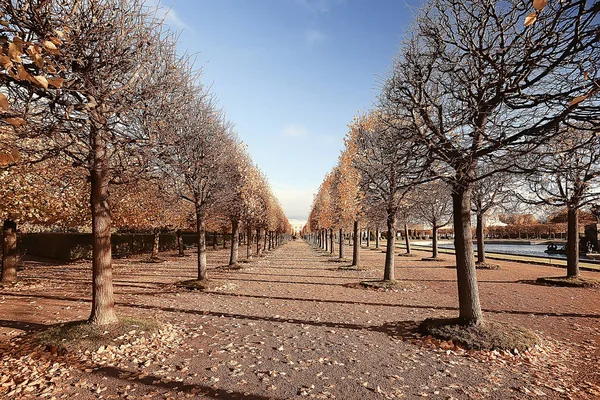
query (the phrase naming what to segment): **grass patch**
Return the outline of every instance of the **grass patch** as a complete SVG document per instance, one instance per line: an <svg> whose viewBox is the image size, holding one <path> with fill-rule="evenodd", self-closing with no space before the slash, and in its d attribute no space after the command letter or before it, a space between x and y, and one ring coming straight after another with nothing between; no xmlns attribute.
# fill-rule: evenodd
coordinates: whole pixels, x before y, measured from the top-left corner
<svg viewBox="0 0 600 400"><path fill-rule="evenodd" d="M351 262L351 260L344 258L332 258L328 260L328 262L337 263L346 263Z"/></svg>
<svg viewBox="0 0 600 400"><path fill-rule="evenodd" d="M179 282L175 284L176 287L183 288L190 290L202 290L200 291L209 290L213 290L217 288L221 287L225 284L223 281L213 280L207 280L209 279L201 280L194 279L192 280L188 280Z"/></svg>
<svg viewBox="0 0 600 400"><path fill-rule="evenodd" d="M238 264L229 265L224 265L216 267L215 268L216 271L236 271L244 269L242 268L244 267L239 264L242 262L238 262Z"/></svg>
<svg viewBox="0 0 600 400"><path fill-rule="evenodd" d="M594 288L600 288L600 280L592 278L580 277L542 277L537 279L536 282L540 284L547 285L565 287Z"/></svg>
<svg viewBox="0 0 600 400"><path fill-rule="evenodd" d="M426 261L441 262L445 261L444 259L437 257L425 257L420 259L422 260L420 261Z"/></svg>
<svg viewBox="0 0 600 400"><path fill-rule="evenodd" d="M337 270L344 271L366 271L366 269L356 266L350 265L346 265L348 266L341 266L337 268Z"/></svg>
<svg viewBox="0 0 600 400"><path fill-rule="evenodd" d="M91 324L86 321L76 321L53 326L43 331L34 334L33 337L35 341L47 346L52 353L62 352L63 353L80 350L87 350L91 351L95 350L101 346L107 345L117 338L133 331L140 334L147 334L155 332L160 328L160 323L154 320L132 317L120 317L119 322L108 325L95 325Z"/></svg>
<svg viewBox="0 0 600 400"><path fill-rule="evenodd" d="M402 286L399 281L393 280L388 281L382 280L378 280L376 281L362 281L359 283L362 287L366 288L375 289L395 289L402 288Z"/></svg>
<svg viewBox="0 0 600 400"><path fill-rule="evenodd" d="M365 289L381 291L389 291L387 290L399 291L406 290L415 286L409 282L392 280L388 281L380 280L376 280L374 281L363 281L356 283L352 283L345 285L346 287L360 289Z"/></svg>
<svg viewBox="0 0 600 400"><path fill-rule="evenodd" d="M148 259L144 259L139 262L146 263L163 263L167 261L166 259L156 258L154 259L150 258Z"/></svg>
<svg viewBox="0 0 600 400"><path fill-rule="evenodd" d="M500 269L500 266L497 264L493 264L485 262L482 263L476 262L476 269L489 270L496 270Z"/></svg>
<svg viewBox="0 0 600 400"><path fill-rule="evenodd" d="M468 349L479 350L501 350L514 351L515 349L521 352L534 347L539 342L539 338L531 331L527 329L504 323L492 321L488 321L476 326L461 324L458 319L427 319L419 325L419 333L431 336L438 339L449 341L462 345Z"/></svg>

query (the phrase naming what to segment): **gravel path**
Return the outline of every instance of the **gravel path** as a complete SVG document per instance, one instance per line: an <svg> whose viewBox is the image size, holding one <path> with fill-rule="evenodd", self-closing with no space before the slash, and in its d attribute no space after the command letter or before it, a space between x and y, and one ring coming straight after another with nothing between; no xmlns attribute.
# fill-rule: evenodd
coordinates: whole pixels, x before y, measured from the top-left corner
<svg viewBox="0 0 600 400"><path fill-rule="evenodd" d="M156 318L166 325L154 338L137 340L135 332L114 345L86 354L59 356L38 348L28 340L28 333L54 323L86 318L90 308L89 264L52 265L27 261L21 285L0 290L0 340L3 359L0 396L37 398L46 393L46 398L155 398L284 399L300 397L350 399L451 398L600 398L599 352L600 342L600 290L594 289L553 288L528 283L538 277L563 274L558 268L503 262L499 271L478 271L482 304L487 318L525 326L537 332L543 339L543 345L524 354L467 351L452 344L416 335L415 326L426 317L451 317L457 315L456 281L451 256L443 255L444 262L420 261L425 254L417 252L415 258L397 257L395 277L403 282L399 290L383 291L353 288L346 285L381 277L384 255L379 250L362 249L363 271L342 271L337 268L345 265L301 241L294 241L246 264L242 270L210 269L210 277L223 282L212 292L192 292L175 288L172 283L195 276L195 254L182 259L168 253L163 263L143 263L140 258L115 261L115 285L118 314ZM226 250L210 251L208 260L213 268L224 264L227 258Z"/></svg>

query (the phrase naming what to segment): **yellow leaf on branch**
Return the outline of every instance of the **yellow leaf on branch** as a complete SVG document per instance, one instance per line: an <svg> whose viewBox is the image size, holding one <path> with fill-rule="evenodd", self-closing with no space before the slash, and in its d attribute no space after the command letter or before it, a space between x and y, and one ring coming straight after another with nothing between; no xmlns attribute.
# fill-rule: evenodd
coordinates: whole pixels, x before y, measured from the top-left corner
<svg viewBox="0 0 600 400"><path fill-rule="evenodd" d="M532 12L526 16L524 24L526 27L531 25L536 21L537 17L537 13L534 11Z"/></svg>
<svg viewBox="0 0 600 400"><path fill-rule="evenodd" d="M56 77L54 78L49 78L48 80L48 84L58 89L61 88L64 81L64 78Z"/></svg>
<svg viewBox="0 0 600 400"><path fill-rule="evenodd" d="M0 107L5 110L7 110L9 109L9 105L7 97L2 93L0 93Z"/></svg>
<svg viewBox="0 0 600 400"><path fill-rule="evenodd" d="M22 118L18 117L13 117L15 118L7 118L5 119L6 123L7 123L15 127L20 127L26 125L26 121Z"/></svg>
<svg viewBox="0 0 600 400"><path fill-rule="evenodd" d="M533 3L533 8L538 11L540 11L547 6L548 2L547 0L534 0Z"/></svg>
<svg viewBox="0 0 600 400"><path fill-rule="evenodd" d="M21 60L17 45L13 44L15 43L10 43L8 49L8 55L11 61L19 63L21 63Z"/></svg>
<svg viewBox="0 0 600 400"><path fill-rule="evenodd" d="M43 42L43 46L48 50L57 50L57 48L55 44L51 41L48 40Z"/></svg>
<svg viewBox="0 0 600 400"><path fill-rule="evenodd" d="M47 79L45 77L38 75L39 76L34 76L35 81L41 86L45 89L48 89L48 85L49 83Z"/></svg>

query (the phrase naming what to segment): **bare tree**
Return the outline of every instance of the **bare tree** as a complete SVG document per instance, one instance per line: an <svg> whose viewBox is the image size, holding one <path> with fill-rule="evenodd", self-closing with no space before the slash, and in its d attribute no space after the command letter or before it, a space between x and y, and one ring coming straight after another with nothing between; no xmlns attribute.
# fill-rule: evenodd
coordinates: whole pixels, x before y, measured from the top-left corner
<svg viewBox="0 0 600 400"><path fill-rule="evenodd" d="M354 142L357 148L356 157L353 165L361 174L360 188L369 201L384 208L386 213L387 243L384 272L384 281L395 281L394 268L394 259L396 228L396 217L402 201L411 188L408 184L411 171L418 171L417 165L420 161L411 150L411 141L397 141L397 133L405 128L403 123L386 120L387 116L375 113L358 119L351 128L349 141Z"/></svg>
<svg viewBox="0 0 600 400"><path fill-rule="evenodd" d="M225 192L227 184L225 174L228 157L235 143L235 138L228 123L216 108L214 97L207 93L191 88L186 102L187 108L163 132L160 149L161 167L166 175L170 177L177 186L180 197L194 204L198 239L198 269L197 280L207 280L206 237L206 225L209 214L214 208Z"/></svg>
<svg viewBox="0 0 600 400"><path fill-rule="evenodd" d="M451 220L452 212L451 191L447 184L441 181L436 181L430 183L424 184L418 187L414 197L414 208L416 216L428 224L432 226L432 260L438 260L438 229L449 224Z"/></svg>
<svg viewBox="0 0 600 400"><path fill-rule="evenodd" d="M474 181L485 178L476 174L477 163L484 162L493 167L489 174L510 169L518 158L557 135L559 124L588 120L591 128L598 129L599 103L593 99L598 96L598 67L600 63L599 43L597 39L599 4L580 1L536 3L535 18L530 18L524 25L525 17L533 11L529 0L509 0L490 2L470 0L431 0L417 17L411 35L405 42L383 91L382 100L384 110L398 119L410 121L411 128L401 132L422 146L422 152L428 156L428 173L445 179L452 186L460 323L476 325L483 321L477 286L470 219L471 197ZM397 141L408 139L398 134Z"/></svg>
<svg viewBox="0 0 600 400"><path fill-rule="evenodd" d="M477 257L476 268L486 268L485 246L484 243L486 217L489 212L493 210L506 210L513 190L512 186L515 182L508 173L499 173L492 175L487 174L488 167L477 167L477 174L486 176L485 178L477 180L474 182L471 200L471 207L476 216Z"/></svg>
<svg viewBox="0 0 600 400"><path fill-rule="evenodd" d="M565 129L562 136L537 149L537 156L534 162L536 172L529 174L524 174L522 180L531 192L518 192L519 198L527 203L532 204L548 205L567 209L567 277L579 277L579 213L582 208L600 199L600 138L595 135L589 135L584 131L577 131L573 129Z"/></svg>
<svg viewBox="0 0 600 400"><path fill-rule="evenodd" d="M82 167L88 172L91 185L90 203L92 216L93 254L92 267L92 310L89 322L96 324L106 324L116 322L112 284L110 233L111 225L109 185L126 179L122 172L135 166L144 168L134 154L151 142L147 122L151 116L143 110L176 83L172 79L177 64L175 42L164 30L155 13L138 0L77 1L73 2L56 0L35 5L26 0L4 2L2 11L9 20L23 22L17 35L23 39L31 36L48 38L41 45L57 59L51 68L52 82L46 78L33 76L37 88L26 101L39 112L21 133L30 137L43 137L43 148L37 147L41 157L59 155L70 158L73 165ZM32 63L27 66L26 73L37 67L34 44L28 48ZM28 87L22 79L20 87Z"/></svg>

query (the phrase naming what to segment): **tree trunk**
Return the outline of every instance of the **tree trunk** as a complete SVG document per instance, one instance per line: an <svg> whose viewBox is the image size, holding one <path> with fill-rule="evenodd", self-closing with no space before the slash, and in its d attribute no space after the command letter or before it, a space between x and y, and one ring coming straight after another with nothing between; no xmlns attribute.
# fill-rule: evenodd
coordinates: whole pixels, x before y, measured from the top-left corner
<svg viewBox="0 0 600 400"><path fill-rule="evenodd" d="M198 240L197 246L198 250L198 280L207 280L207 265L206 242L206 216L204 211L199 204L196 207L196 220Z"/></svg>
<svg viewBox="0 0 600 400"><path fill-rule="evenodd" d="M388 236L386 248L386 252L384 272L384 281L391 281L395 280L394 267L395 269L394 260L395 240L396 236L395 222L396 216L396 212L392 210L388 210L387 221Z"/></svg>
<svg viewBox="0 0 600 400"><path fill-rule="evenodd" d="M568 220L567 239L567 277L575 277L579 276L579 222L578 220L579 208L569 208L567 216Z"/></svg>
<svg viewBox="0 0 600 400"><path fill-rule="evenodd" d="M437 259L438 257L438 227L436 223L433 224L432 233L432 258Z"/></svg>
<svg viewBox="0 0 600 400"><path fill-rule="evenodd" d="M404 226L405 242L406 250L406 254L411 254L411 248L410 243L409 232L408 227L406 222L405 221Z"/></svg>
<svg viewBox="0 0 600 400"><path fill-rule="evenodd" d="M153 260L158 259L159 245L159 239L160 231L158 228L154 228L153 231L153 245L152 249L151 256L150 258Z"/></svg>
<svg viewBox="0 0 600 400"><path fill-rule="evenodd" d="M380 232L378 227L377 227L375 232L375 248L378 249L380 248L379 241Z"/></svg>
<svg viewBox="0 0 600 400"><path fill-rule="evenodd" d="M251 260L253 256L252 251L253 241L252 234L252 230L250 224L248 224L247 227L246 237L247 253L247 260Z"/></svg>
<svg viewBox="0 0 600 400"><path fill-rule="evenodd" d="M477 248L477 263L482 264L486 262L485 254L484 241L484 215L481 213L477 213L476 220L476 226Z"/></svg>
<svg viewBox="0 0 600 400"><path fill-rule="evenodd" d="M226 243L226 230L224 227L222 231L223 235L223 249L226 249L227 248Z"/></svg>
<svg viewBox="0 0 600 400"><path fill-rule="evenodd" d="M179 254L177 254L181 257L183 257L185 256L184 251L184 246L182 234L182 230L180 229L179 229L177 230L176 231L177 245Z"/></svg>
<svg viewBox="0 0 600 400"><path fill-rule="evenodd" d="M343 247L344 249L343 238L343 228L340 228L339 231L339 258L342 259L344 258L344 252Z"/></svg>
<svg viewBox="0 0 600 400"><path fill-rule="evenodd" d="M237 265L238 260L239 240L239 221L236 217L231 219L232 233L232 238L230 255L229 266L233 266Z"/></svg>
<svg viewBox="0 0 600 400"><path fill-rule="evenodd" d="M360 230L359 221L354 221L353 234L354 239L353 246L353 257L352 266L356 266L358 267L360 263Z"/></svg>
<svg viewBox="0 0 600 400"><path fill-rule="evenodd" d="M333 229L330 229L330 254L334 254L334 233Z"/></svg>
<svg viewBox="0 0 600 400"><path fill-rule="evenodd" d="M463 324L474 325L478 325L483 321L483 317L480 305L473 250L471 218L471 205L470 201L471 187L469 186L457 184L453 189L453 218L455 234L454 240L457 271L457 280L459 303L459 318Z"/></svg>
<svg viewBox="0 0 600 400"><path fill-rule="evenodd" d="M261 254L261 238L260 234L261 230L262 229L258 228L256 230L256 244L257 244L256 248L256 252L257 256L260 256Z"/></svg>
<svg viewBox="0 0 600 400"><path fill-rule="evenodd" d="M114 300L112 274L111 233L111 218L109 200L109 173L107 147L99 132L95 131L92 134L92 146L93 166L90 172L91 187L90 200L92 219L92 307L89 323L96 325L102 325L114 323L118 321L114 308Z"/></svg>
<svg viewBox="0 0 600 400"><path fill-rule="evenodd" d="M213 250L217 250L218 240L218 234L216 230L214 231L213 232Z"/></svg>
<svg viewBox="0 0 600 400"><path fill-rule="evenodd" d="M1 283L5 284L9 284L17 282L17 224L13 221L6 219L3 225L3 245L2 268Z"/></svg>
<svg viewBox="0 0 600 400"><path fill-rule="evenodd" d="M265 227L263 242L263 250L266 251L267 251L267 243L269 232L268 232Z"/></svg>
<svg viewBox="0 0 600 400"><path fill-rule="evenodd" d="M370 246L370 234L371 232L368 228L366 231L366 247L369 248Z"/></svg>

